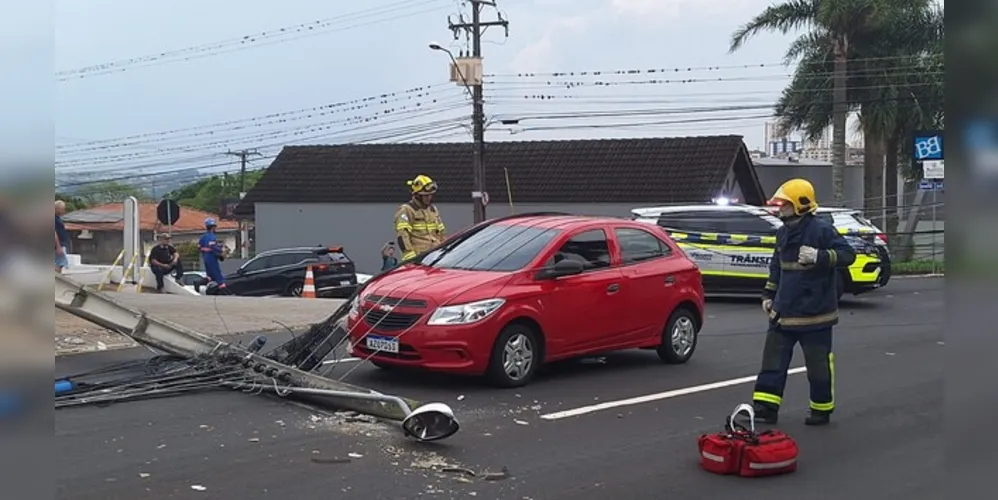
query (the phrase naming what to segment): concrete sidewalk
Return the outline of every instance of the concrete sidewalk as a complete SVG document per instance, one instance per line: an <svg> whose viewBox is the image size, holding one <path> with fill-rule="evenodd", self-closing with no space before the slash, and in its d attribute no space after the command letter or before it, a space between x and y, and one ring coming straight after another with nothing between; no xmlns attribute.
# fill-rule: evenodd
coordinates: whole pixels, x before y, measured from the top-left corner
<svg viewBox="0 0 998 500"><path fill-rule="evenodd" d="M344 301L333 299L270 298L242 297L193 297L164 294L131 292L105 292L127 305L141 309L156 317L179 324L206 334L225 336L243 333L276 330L301 330L326 319ZM130 339L59 310L55 310L55 348L58 355L132 347L136 345Z"/></svg>

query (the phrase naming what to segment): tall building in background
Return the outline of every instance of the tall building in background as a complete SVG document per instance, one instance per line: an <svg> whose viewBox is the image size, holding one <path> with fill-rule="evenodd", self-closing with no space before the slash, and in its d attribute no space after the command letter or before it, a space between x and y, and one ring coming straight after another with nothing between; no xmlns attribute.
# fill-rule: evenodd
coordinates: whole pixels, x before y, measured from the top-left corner
<svg viewBox="0 0 998 500"><path fill-rule="evenodd" d="M806 141L801 152L801 157L808 159L826 162L832 162L833 129L829 125L817 139L813 141ZM851 163L862 162L862 156L864 144L864 137L862 131L857 131L856 126L858 123L858 116L850 116L850 118L847 123L847 163Z"/></svg>
<svg viewBox="0 0 998 500"><path fill-rule="evenodd" d="M789 134L780 134L778 131L778 124L774 121L769 121L764 124L764 142L767 156L780 158L789 156L793 154L798 154L802 148L802 144L800 140L792 138Z"/></svg>

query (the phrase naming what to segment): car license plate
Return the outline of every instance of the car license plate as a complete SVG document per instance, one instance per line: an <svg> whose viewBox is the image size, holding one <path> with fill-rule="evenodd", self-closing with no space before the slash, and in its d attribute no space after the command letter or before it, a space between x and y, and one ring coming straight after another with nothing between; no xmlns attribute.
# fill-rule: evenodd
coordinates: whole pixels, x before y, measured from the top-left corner
<svg viewBox="0 0 998 500"><path fill-rule="evenodd" d="M348 281L340 281L340 285L342 286L346 286L350 285L350 282Z"/></svg>
<svg viewBox="0 0 998 500"><path fill-rule="evenodd" d="M393 353L397 354L399 351L399 344L398 339L394 337L374 336L370 335L366 337L366 345L369 350Z"/></svg>

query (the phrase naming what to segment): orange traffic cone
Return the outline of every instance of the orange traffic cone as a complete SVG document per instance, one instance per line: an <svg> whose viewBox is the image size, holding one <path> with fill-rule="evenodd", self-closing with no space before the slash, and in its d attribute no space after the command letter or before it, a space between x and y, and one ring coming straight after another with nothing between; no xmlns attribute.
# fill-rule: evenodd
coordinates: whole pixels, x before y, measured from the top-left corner
<svg viewBox="0 0 998 500"><path fill-rule="evenodd" d="M302 298L316 298L316 293L314 280L314 276L311 264L307 265L306 274L302 290Z"/></svg>

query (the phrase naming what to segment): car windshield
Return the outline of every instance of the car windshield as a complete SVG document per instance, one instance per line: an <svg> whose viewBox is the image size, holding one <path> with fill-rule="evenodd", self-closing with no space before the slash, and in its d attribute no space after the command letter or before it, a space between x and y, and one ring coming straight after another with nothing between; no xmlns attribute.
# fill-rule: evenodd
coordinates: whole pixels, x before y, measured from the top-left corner
<svg viewBox="0 0 998 500"><path fill-rule="evenodd" d="M452 248L441 257L441 250L435 250L422 259L421 263L428 264L438 268L507 272L520 270L535 258L538 254L561 230L549 229L521 225L495 224L487 227Z"/></svg>

